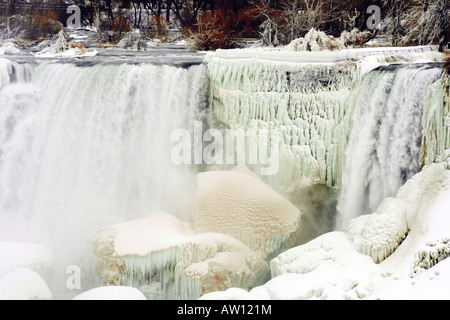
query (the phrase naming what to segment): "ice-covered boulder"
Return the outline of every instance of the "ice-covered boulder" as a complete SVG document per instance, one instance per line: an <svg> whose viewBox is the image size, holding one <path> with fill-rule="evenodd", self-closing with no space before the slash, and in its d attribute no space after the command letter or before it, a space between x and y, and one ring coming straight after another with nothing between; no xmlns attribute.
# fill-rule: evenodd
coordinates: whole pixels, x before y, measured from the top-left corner
<svg viewBox="0 0 450 320"><path fill-rule="evenodd" d="M350 240L358 251L371 257L376 263L380 263L393 253L403 241L406 237L408 233L408 228L405 215L406 211L406 206L403 201L395 198L387 198L378 209L377 213L361 216L352 220L347 230Z"/></svg>
<svg viewBox="0 0 450 320"><path fill-rule="evenodd" d="M124 285L138 288L150 299L166 298L187 299L195 299L204 294L213 291L223 290L233 287L249 288L264 280L268 274L268 266L261 255L253 251L236 239L226 234L210 233L195 234L191 225L165 213L155 213L146 218L114 225L98 231L90 240L94 251L95 267L103 285Z"/></svg>
<svg viewBox="0 0 450 320"><path fill-rule="evenodd" d="M132 287L118 286L107 286L103 287L100 287L93 289L87 291L80 294L73 298L73 300L147 300L143 293L137 289Z"/></svg>
<svg viewBox="0 0 450 320"><path fill-rule="evenodd" d="M282 247L283 243L295 235L299 228L301 214L297 208L273 189L254 176L236 171L213 171L199 174L197 179L198 183L198 194L193 209L193 219L196 233L213 232L227 234L232 236L241 241L252 249L269 255Z"/></svg>
<svg viewBox="0 0 450 320"><path fill-rule="evenodd" d="M270 262L272 277L276 277L282 274L288 273L305 274L315 271L325 270L331 268L335 269L350 266L354 266L358 265L362 266L371 264L369 258L357 252L346 234L342 232L329 232L303 245L292 248L280 254Z"/></svg>
<svg viewBox="0 0 450 320"><path fill-rule="evenodd" d="M0 278L0 300L48 300L52 299L52 294L48 286L38 273L26 268L20 268L8 273Z"/></svg>
<svg viewBox="0 0 450 320"><path fill-rule="evenodd" d="M252 289L248 293L241 290L230 290L212 293L204 296L200 299L220 300L225 299L236 299L293 300L316 299L362 299L367 297L369 293L368 288L369 284L366 280L367 276L377 270L378 266L368 257L357 252L345 233L339 232L332 232L323 235L303 245L285 251L271 261L272 279L263 285Z"/></svg>

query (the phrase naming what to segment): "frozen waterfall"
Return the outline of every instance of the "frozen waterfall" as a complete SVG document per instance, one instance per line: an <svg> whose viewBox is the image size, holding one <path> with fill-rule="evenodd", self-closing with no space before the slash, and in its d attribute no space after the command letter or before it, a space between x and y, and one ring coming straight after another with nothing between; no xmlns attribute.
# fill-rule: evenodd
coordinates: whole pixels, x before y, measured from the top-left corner
<svg viewBox="0 0 450 320"><path fill-rule="evenodd" d="M420 170L419 160L422 143L422 118L425 99L429 86L439 80L442 74L442 68L429 66L393 66L382 67L369 73L363 80L356 97L352 128L346 153L346 162L343 171L343 181L338 206L337 228L341 229L347 227L350 220L360 215L374 213L385 198L394 196L400 187L415 174Z"/></svg>
<svg viewBox="0 0 450 320"><path fill-rule="evenodd" d="M88 66L65 63L18 64L2 59L0 63L0 230L3 239L38 242L48 245L60 254L68 254L77 244L99 228L106 225L145 216L154 211L167 211L181 218L190 217L190 209L194 200L196 170L188 166L175 166L171 160L171 133L177 128L192 128L191 122L203 119L207 101L206 66L197 64L183 69L166 65L97 64Z"/></svg>

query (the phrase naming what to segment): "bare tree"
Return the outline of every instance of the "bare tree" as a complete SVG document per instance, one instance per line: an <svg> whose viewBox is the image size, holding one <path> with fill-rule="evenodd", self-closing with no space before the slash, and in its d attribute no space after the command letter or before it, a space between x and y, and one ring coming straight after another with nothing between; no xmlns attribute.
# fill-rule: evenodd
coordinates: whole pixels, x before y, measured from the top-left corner
<svg viewBox="0 0 450 320"><path fill-rule="evenodd" d="M447 0L434 0L429 3L427 2L426 8L423 12L420 18L419 23L421 27L421 33L420 38L425 42L431 43L437 39L439 40L439 51L443 52L448 44L448 34L450 26L450 2Z"/></svg>

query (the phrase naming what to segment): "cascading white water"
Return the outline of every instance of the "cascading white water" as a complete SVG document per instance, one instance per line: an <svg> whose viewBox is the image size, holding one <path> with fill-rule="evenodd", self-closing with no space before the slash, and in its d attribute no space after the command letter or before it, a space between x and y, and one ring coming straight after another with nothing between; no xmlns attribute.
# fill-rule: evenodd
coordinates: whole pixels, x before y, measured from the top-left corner
<svg viewBox="0 0 450 320"><path fill-rule="evenodd" d="M352 129L346 153L346 163L343 171L342 186L338 206L337 229L342 229L346 227L350 220L360 215L374 212L384 199L395 195L399 188L409 179L420 170L419 161L422 137L422 117L424 101L428 87L439 79L442 73L441 69L427 66L419 67L398 67L392 66L370 72L363 80L355 102Z"/></svg>
<svg viewBox="0 0 450 320"><path fill-rule="evenodd" d="M86 67L69 64L40 64L33 67L3 61L0 70L0 137L0 240L30 241L42 243L52 248L56 255L70 255L77 246L100 227L148 215L156 211L164 211L184 219L189 217L196 189L195 170L187 166L176 166L171 160L171 133L177 128L193 128L192 122L203 119L207 101L207 82L205 65L195 65L186 69L163 65L97 65Z"/></svg>

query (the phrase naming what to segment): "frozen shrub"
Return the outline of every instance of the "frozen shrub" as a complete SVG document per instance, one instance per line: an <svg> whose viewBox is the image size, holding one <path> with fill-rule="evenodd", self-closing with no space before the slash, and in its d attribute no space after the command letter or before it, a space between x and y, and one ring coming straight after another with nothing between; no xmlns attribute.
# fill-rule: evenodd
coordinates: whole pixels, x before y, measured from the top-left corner
<svg viewBox="0 0 450 320"><path fill-rule="evenodd" d="M299 38L292 41L287 47L289 49L295 51L312 51L335 50L339 50L343 47L339 40L331 36L327 36L324 32L313 29L311 29L305 36L304 38Z"/></svg>
<svg viewBox="0 0 450 320"><path fill-rule="evenodd" d="M368 31L361 32L359 29L355 28L350 32L346 31L342 32L340 39L341 43L345 46L361 46L365 43L371 38L373 37L372 33Z"/></svg>
<svg viewBox="0 0 450 320"><path fill-rule="evenodd" d="M145 41L142 38L140 34L133 33L129 33L122 38L118 44L119 47L123 49L135 51L144 51L147 49L147 45Z"/></svg>

